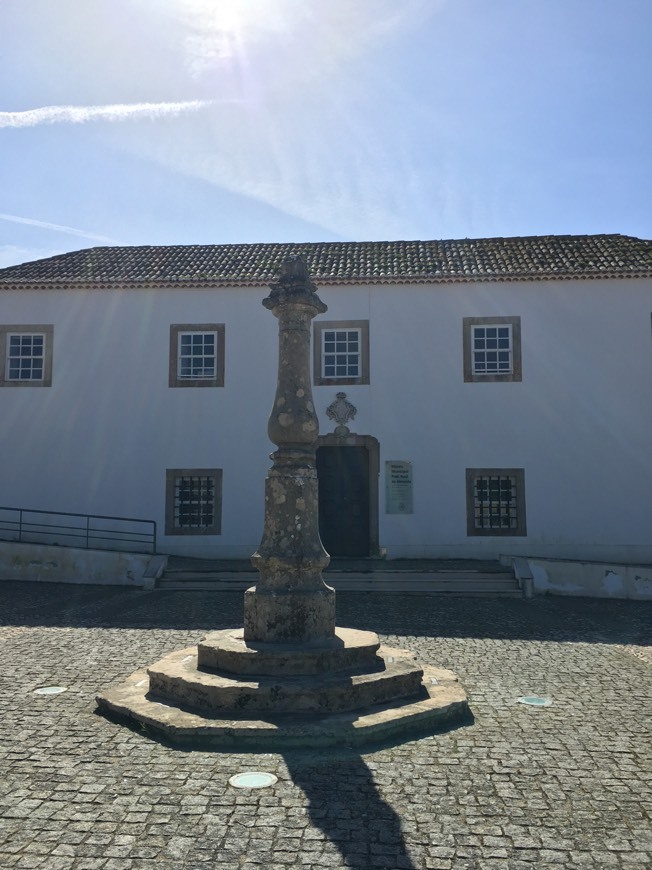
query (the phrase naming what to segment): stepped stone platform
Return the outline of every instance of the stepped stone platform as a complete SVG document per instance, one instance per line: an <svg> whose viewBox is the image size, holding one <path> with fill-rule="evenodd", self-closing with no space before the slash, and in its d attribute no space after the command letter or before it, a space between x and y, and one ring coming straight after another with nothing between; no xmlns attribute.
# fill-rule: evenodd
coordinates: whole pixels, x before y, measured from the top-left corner
<svg viewBox="0 0 652 870"><path fill-rule="evenodd" d="M467 698L454 673L445 669L419 666L410 651L381 646L376 633L338 627L332 640L303 644L247 643L242 629L212 632L197 646L176 651L149 667L135 672L123 683L97 697L97 705L103 712L132 719L177 745L204 748L249 748L261 751L286 747L351 745L390 738L395 734L422 733L465 716L468 710Z"/></svg>

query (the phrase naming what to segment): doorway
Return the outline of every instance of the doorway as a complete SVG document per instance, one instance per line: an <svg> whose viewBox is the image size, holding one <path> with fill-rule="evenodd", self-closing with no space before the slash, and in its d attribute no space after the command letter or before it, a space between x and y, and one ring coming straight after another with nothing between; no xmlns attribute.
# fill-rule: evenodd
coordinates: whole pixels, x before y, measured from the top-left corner
<svg viewBox="0 0 652 870"><path fill-rule="evenodd" d="M322 542L327 552L334 557L369 557L373 551L370 519L371 515L371 496L370 453L366 446L319 446L316 455L319 486L319 526Z"/></svg>

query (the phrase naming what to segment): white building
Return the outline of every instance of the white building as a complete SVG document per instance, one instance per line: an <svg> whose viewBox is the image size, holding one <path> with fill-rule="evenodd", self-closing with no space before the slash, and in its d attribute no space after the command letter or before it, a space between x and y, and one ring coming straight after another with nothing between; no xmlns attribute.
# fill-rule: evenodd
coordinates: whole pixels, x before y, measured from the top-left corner
<svg viewBox="0 0 652 870"><path fill-rule="evenodd" d="M271 448L265 425L275 391L278 325L261 303L285 255L302 253L328 311L314 322L314 400L320 420L319 466L322 532L330 553L401 557L492 558L499 554L652 563L652 241L605 235L447 241L94 248L0 270L0 422L4 458L0 470L0 504L15 507L156 520L159 552L214 557L248 557L261 540L264 484Z"/></svg>

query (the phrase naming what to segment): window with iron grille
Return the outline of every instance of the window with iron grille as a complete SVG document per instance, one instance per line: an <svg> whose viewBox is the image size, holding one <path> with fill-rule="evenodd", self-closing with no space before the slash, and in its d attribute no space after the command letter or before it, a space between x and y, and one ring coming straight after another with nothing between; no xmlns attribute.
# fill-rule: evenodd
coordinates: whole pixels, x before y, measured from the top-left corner
<svg viewBox="0 0 652 870"><path fill-rule="evenodd" d="M464 381L471 382L521 381L520 317L487 317L483 318L469 317L463 319Z"/></svg>
<svg viewBox="0 0 652 870"><path fill-rule="evenodd" d="M221 533L222 469L169 469L166 476L166 535L217 535Z"/></svg>
<svg viewBox="0 0 652 870"><path fill-rule="evenodd" d="M314 325L314 381L316 385L369 384L369 338L368 321L355 321L323 322L317 321Z"/></svg>
<svg viewBox="0 0 652 870"><path fill-rule="evenodd" d="M53 329L52 325L26 326L0 326L0 386L50 386L52 375L52 345Z"/></svg>
<svg viewBox="0 0 652 870"><path fill-rule="evenodd" d="M173 324L170 328L170 362L169 383L170 387L183 387L224 386L224 324Z"/></svg>
<svg viewBox="0 0 652 870"><path fill-rule="evenodd" d="M471 536L487 535L526 536L524 478L524 469L466 469L467 489L467 534Z"/></svg>

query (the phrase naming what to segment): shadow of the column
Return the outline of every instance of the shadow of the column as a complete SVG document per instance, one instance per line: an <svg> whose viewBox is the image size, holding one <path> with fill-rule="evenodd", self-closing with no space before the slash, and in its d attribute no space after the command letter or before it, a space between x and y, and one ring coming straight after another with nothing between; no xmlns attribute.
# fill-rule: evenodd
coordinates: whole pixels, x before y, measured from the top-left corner
<svg viewBox="0 0 652 870"><path fill-rule="evenodd" d="M303 791L308 800L308 812L312 825L322 831L325 836L340 852L348 869L367 870L386 868L393 870L417 870L407 851L399 816L380 794L374 780L372 772L361 757L356 754L309 756L296 752L283 755L293 782Z"/></svg>

